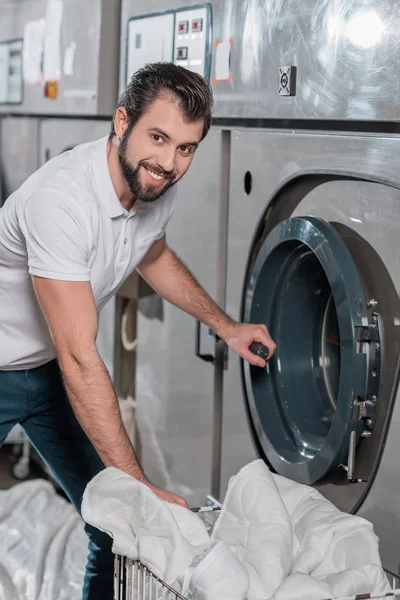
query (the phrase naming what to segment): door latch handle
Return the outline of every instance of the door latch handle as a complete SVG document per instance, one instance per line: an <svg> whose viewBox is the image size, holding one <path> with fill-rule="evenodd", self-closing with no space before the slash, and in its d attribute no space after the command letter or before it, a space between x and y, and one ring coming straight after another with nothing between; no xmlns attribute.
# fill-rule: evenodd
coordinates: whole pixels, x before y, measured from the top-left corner
<svg viewBox="0 0 400 600"><path fill-rule="evenodd" d="M201 329L201 322L197 320L196 323L195 351L195 356L203 360L214 364L215 360L214 356L210 354L202 354L200 349ZM269 351L268 347L258 342L254 342L249 346L249 350L266 361L269 355ZM219 337L213 330L209 329L209 335L215 338L216 341L221 341Z"/></svg>
<svg viewBox="0 0 400 600"><path fill-rule="evenodd" d="M269 355L269 348L266 346L258 342L253 342L249 347L249 350L266 361ZM218 341L220 340L219 336L214 332L210 329L209 330L209 335L213 337Z"/></svg>
<svg viewBox="0 0 400 600"><path fill-rule="evenodd" d="M269 355L269 351L268 347L262 344L257 342L253 342L249 348L249 350L266 361Z"/></svg>
<svg viewBox="0 0 400 600"><path fill-rule="evenodd" d="M195 356L206 362L210 362L210 363L214 364L215 359L213 355L209 354L203 354L202 355L200 346L201 344L201 322L198 320L196 320L196 324L195 347Z"/></svg>

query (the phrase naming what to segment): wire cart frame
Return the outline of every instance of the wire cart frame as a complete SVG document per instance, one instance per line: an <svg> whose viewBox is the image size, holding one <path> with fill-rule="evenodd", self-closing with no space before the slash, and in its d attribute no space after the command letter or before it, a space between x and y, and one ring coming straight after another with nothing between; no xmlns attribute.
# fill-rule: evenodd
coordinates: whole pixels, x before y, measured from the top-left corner
<svg viewBox="0 0 400 600"><path fill-rule="evenodd" d="M114 600L188 600L158 577L149 569L139 561L135 561L115 554L114 583Z"/></svg>
<svg viewBox="0 0 400 600"><path fill-rule="evenodd" d="M115 554L114 583L114 600L188 600L158 577L142 563L138 560L133 560ZM395 599L400 597L400 589L393 589L385 594L361 594L343 599L339 598L325 599L320 599L322 600L363 600L382 600L385 598Z"/></svg>

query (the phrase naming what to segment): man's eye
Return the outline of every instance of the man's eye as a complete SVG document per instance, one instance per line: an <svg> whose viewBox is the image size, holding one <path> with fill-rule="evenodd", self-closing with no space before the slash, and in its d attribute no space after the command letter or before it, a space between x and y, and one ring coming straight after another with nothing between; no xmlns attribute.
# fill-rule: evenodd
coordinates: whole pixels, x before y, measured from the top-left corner
<svg viewBox="0 0 400 600"><path fill-rule="evenodd" d="M155 142L160 143L164 140L163 139L160 135L154 134L153 133L152 138Z"/></svg>
<svg viewBox="0 0 400 600"><path fill-rule="evenodd" d="M192 150L192 148L188 146L181 146L181 150L183 154L187 155L191 154Z"/></svg>

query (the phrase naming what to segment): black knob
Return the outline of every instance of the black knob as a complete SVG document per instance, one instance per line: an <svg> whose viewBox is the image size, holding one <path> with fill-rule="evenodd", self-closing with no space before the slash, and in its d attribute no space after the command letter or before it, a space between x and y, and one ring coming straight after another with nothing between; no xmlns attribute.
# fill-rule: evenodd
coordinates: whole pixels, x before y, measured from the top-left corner
<svg viewBox="0 0 400 600"><path fill-rule="evenodd" d="M267 360L267 359L269 355L269 351L268 347L262 344L257 342L253 342L250 346L249 349L255 354L265 360Z"/></svg>

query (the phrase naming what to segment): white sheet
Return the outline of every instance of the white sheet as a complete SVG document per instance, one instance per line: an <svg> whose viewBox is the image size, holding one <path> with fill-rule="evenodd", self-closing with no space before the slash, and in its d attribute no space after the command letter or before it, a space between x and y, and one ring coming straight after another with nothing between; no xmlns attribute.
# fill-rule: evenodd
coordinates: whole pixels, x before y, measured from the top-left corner
<svg viewBox="0 0 400 600"><path fill-rule="evenodd" d="M216 599L247 600L305 600L349 596L361 593L380 593L390 589L380 562L377 538L370 523L360 518L342 513L315 490L271 474L263 461L257 460L243 468L230 482L222 510L210 538L200 518L186 509L161 501L144 485L117 469L104 469L89 485L83 498L82 513L86 521L108 532L114 538L114 550L134 559L139 558L169 584L175 583L192 600L212 600Z"/></svg>
<svg viewBox="0 0 400 600"><path fill-rule="evenodd" d="M377 537L374 533L371 523L359 517L342 513L316 490L271 473L263 461L257 460L244 467L229 483L223 509L212 534L212 539L220 539L226 542L247 569L250 583L247 600L263 600L273 597L277 600L316 599L349 596L366 593L379 593L391 589L380 562Z"/></svg>
<svg viewBox="0 0 400 600"><path fill-rule="evenodd" d="M37 479L19 484L5 491L0 491L0 600L81 600L84 571L87 557L87 539L84 529L84 523L71 505L57 494L50 483L41 479Z"/></svg>
<svg viewBox="0 0 400 600"><path fill-rule="evenodd" d="M174 582L190 565L195 556L208 547L209 537L206 527L198 517L183 507L161 501L148 487L118 469L111 467L102 471L92 479L85 491L82 504L82 515L85 520L113 537L113 552L134 559L140 558L155 574L161 577L168 583Z"/></svg>

